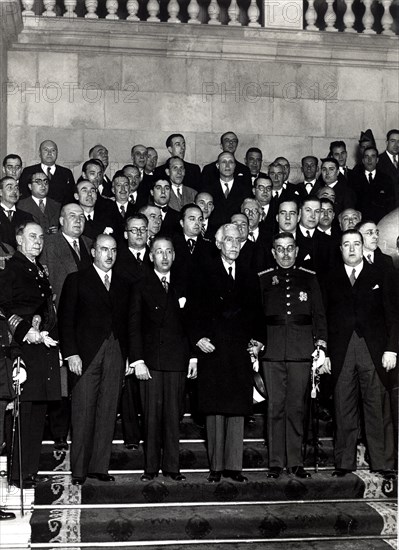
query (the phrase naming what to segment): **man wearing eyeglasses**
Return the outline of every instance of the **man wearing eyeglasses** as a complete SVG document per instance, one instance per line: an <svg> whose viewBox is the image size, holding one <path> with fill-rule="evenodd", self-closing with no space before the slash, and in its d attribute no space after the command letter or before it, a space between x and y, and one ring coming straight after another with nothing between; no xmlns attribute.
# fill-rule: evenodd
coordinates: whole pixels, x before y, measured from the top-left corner
<svg viewBox="0 0 399 550"><path fill-rule="evenodd" d="M369 264L373 264L378 268L385 270L394 268L393 260L391 256L383 253L379 247L379 230L374 222L369 220L365 220L359 223L358 223L356 227L363 236L363 254L364 258Z"/></svg>
<svg viewBox="0 0 399 550"><path fill-rule="evenodd" d="M61 206L59 203L48 197L49 183L48 178L43 172L39 171L31 175L28 181L28 187L32 195L19 201L18 208L32 215L34 221L40 225L46 234L51 234L57 232L59 224L59 218Z"/></svg>
<svg viewBox="0 0 399 550"><path fill-rule="evenodd" d="M303 467L302 443L303 439L306 396L310 382L311 359L318 345L320 350L319 363L323 365L327 338L327 328L320 288L315 273L309 270L295 266L298 248L291 233L283 232L274 237L272 253L278 267L259 272L263 310L266 318L266 330L265 347L262 359L263 372L268 396L267 432L268 436L269 470L267 477L277 479L286 466L288 472L300 478L312 477Z"/></svg>

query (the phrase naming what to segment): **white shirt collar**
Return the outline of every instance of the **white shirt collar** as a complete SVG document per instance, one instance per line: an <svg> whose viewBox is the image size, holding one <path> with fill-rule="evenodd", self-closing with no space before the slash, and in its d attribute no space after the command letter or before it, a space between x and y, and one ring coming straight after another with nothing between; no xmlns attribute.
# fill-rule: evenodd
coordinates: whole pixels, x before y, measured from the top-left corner
<svg viewBox="0 0 399 550"><path fill-rule="evenodd" d="M332 227L330 226L331 227L326 230L325 231L319 227L317 227L318 230L323 233L327 235L331 236L332 232L331 233Z"/></svg>
<svg viewBox="0 0 399 550"><path fill-rule="evenodd" d="M50 169L51 176L52 175L54 175L56 169L56 165L55 164L51 166L43 165L45 164L41 163L41 169L47 176L48 172L48 169Z"/></svg>
<svg viewBox="0 0 399 550"><path fill-rule="evenodd" d="M374 170L370 172L371 171L365 170L365 174L367 179L369 178L369 174L371 174L374 180L376 173L376 169L374 169Z"/></svg>
<svg viewBox="0 0 399 550"><path fill-rule="evenodd" d="M349 278L351 275L354 268L355 270L355 278L356 280L359 276L359 275L363 268L364 263L363 260L356 266L349 266L346 264L344 264L345 270Z"/></svg>
<svg viewBox="0 0 399 550"><path fill-rule="evenodd" d="M93 263L93 266L97 273L100 277L104 285L104 279L106 275L108 275L109 281L110 282L111 282L112 276L112 269L106 272L100 269Z"/></svg>
<svg viewBox="0 0 399 550"><path fill-rule="evenodd" d="M44 206L46 206L46 197L42 199L37 198L32 195L33 202L34 201L37 205L38 207L41 200L42 201L43 201Z"/></svg>
<svg viewBox="0 0 399 550"><path fill-rule="evenodd" d="M73 242L76 241L77 241L79 247L79 237L71 237L67 235L63 232L62 233L63 237L66 239L69 244L73 247Z"/></svg>
<svg viewBox="0 0 399 550"><path fill-rule="evenodd" d="M308 230L312 238L315 230L315 228L311 229L308 229L303 226L300 224L299 223L299 228L302 234L306 237L309 237L307 236L307 232Z"/></svg>
<svg viewBox="0 0 399 550"><path fill-rule="evenodd" d="M164 277L166 277L166 281L169 285L170 281L170 271L167 273L160 273L156 270L154 268L154 271L157 276L161 282Z"/></svg>
<svg viewBox="0 0 399 550"><path fill-rule="evenodd" d="M232 270L232 275L235 280L236 264L236 262L234 262L231 264L230 264L222 257L221 257L223 265L225 269L227 274L229 274L229 269L231 266Z"/></svg>
<svg viewBox="0 0 399 550"><path fill-rule="evenodd" d="M1 202L0 205L6 212L11 210L11 211L15 212L16 210L16 206L14 205L11 207L6 206L5 204Z"/></svg>

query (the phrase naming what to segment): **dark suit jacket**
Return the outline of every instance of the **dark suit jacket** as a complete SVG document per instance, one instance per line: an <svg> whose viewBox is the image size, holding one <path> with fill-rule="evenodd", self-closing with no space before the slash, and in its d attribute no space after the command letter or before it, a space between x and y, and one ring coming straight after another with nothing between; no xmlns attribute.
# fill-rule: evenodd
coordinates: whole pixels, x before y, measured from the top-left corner
<svg viewBox="0 0 399 550"><path fill-rule="evenodd" d="M381 248L377 248L374 252L374 265L378 268L384 271L394 269L394 264L393 259L390 255L386 254L383 253L380 249Z"/></svg>
<svg viewBox="0 0 399 550"><path fill-rule="evenodd" d="M183 185L190 187L198 192L201 187L201 173L199 165L183 161L185 169L185 176L183 180ZM156 179L160 177L164 177L166 174L165 169L167 168L167 164L165 164L157 167L154 172L154 176Z"/></svg>
<svg viewBox="0 0 399 550"><path fill-rule="evenodd" d="M239 258L236 262L236 275L233 287L219 255L208 261L201 272L197 272L189 293L186 306L192 347L203 337L208 337L215 347L215 351L208 354L198 351L198 396L200 410L206 414L222 414L243 415L250 414L252 407L252 398L253 376L251 362L247 349L249 340L253 337L261 342L264 335L263 317L260 307L259 285L256 276Z"/></svg>
<svg viewBox="0 0 399 550"><path fill-rule="evenodd" d="M182 206L187 205L185 204L193 203L195 198L197 194L197 191L190 187L183 185L182 190ZM171 186L171 192L170 196L169 207L177 211L180 211L180 204L178 199L174 192Z"/></svg>
<svg viewBox="0 0 399 550"><path fill-rule="evenodd" d="M16 230L19 225L27 221L33 221L32 215L28 213L17 208L13 216L11 221L0 206L0 241L10 245L14 248L17 249L16 234Z"/></svg>
<svg viewBox="0 0 399 550"><path fill-rule="evenodd" d="M130 361L143 359L150 370L169 371L187 371L190 357L190 347L183 315L183 308L180 308L178 299L181 295L171 276L169 288L167 294L154 270L149 270L148 276L142 279L133 289L132 298L129 313L129 355Z"/></svg>
<svg viewBox="0 0 399 550"><path fill-rule="evenodd" d="M244 176L239 176L235 177L228 197L226 198L223 192L218 173L217 177L215 179L204 182L202 190L211 194L213 198L215 208L209 221L210 224L212 221L212 228L216 231L222 224L230 222L231 215L241 212L240 211L241 204L245 198L253 197L251 184L249 179Z"/></svg>
<svg viewBox="0 0 399 550"><path fill-rule="evenodd" d="M333 242L328 236L316 229L311 238L309 238L303 235L298 225L296 232L296 243L299 249L297 258L296 265L315 271L320 281L328 272L332 265L333 259Z"/></svg>
<svg viewBox="0 0 399 550"><path fill-rule="evenodd" d="M145 246L145 253L141 264L137 261L136 257L132 254L125 242L120 244L118 248L116 261L113 269L122 277L129 281L130 285L136 283L147 274L148 270L152 268L153 264L149 258L149 248Z"/></svg>
<svg viewBox="0 0 399 550"><path fill-rule="evenodd" d="M395 194L396 202L395 206L399 206L398 198L399 196L399 168L395 168L394 164L391 161L386 151L380 154L377 167L379 171L383 172L387 176L388 176L392 183L395 189Z"/></svg>
<svg viewBox="0 0 399 550"><path fill-rule="evenodd" d="M123 357L127 357L127 322L129 295L129 283L113 271L109 292L105 287L94 267L91 266L85 269L68 275L65 281L61 295L58 313L61 350L64 357L79 355L82 360L83 372L87 369L105 340L112 335L119 341Z"/></svg>
<svg viewBox="0 0 399 550"><path fill-rule="evenodd" d="M332 369L332 379L335 383L342 368L350 339L354 331L365 339L368 348L376 369L383 383L388 386L391 375L382 368L381 360L384 351L398 352L399 332L399 313L396 307L398 288L396 282L391 275L392 270L385 274L379 269L365 261L362 270L352 288L343 263L327 275L322 287L328 326L328 346Z"/></svg>
<svg viewBox="0 0 399 550"><path fill-rule="evenodd" d="M394 209L394 192L393 185L389 178L377 168L374 180L372 184L369 183L364 171L356 173L352 178L350 184L355 194L356 200L356 207L362 214L364 220L370 219L377 223L388 213Z"/></svg>
<svg viewBox="0 0 399 550"><path fill-rule="evenodd" d="M92 219L90 220L86 219L84 228L83 235L92 241L108 227L114 231L113 223L113 219L110 214L110 208L112 205L111 201L106 201L111 203L105 211L100 202L100 206L98 208L98 200L91 215ZM110 234L113 236L113 233Z"/></svg>
<svg viewBox="0 0 399 550"><path fill-rule="evenodd" d="M189 247L181 230L180 233L176 234L173 239L175 252L175 260L172 269L172 273L185 290L190 283L195 271L201 270L203 262L212 255L214 248L213 244L199 236L195 245L193 253L190 252Z"/></svg>
<svg viewBox="0 0 399 550"><path fill-rule="evenodd" d="M72 173L69 169L59 165L56 165L56 169L49 184L49 188L48 197L63 205L74 201L74 193L75 181ZM28 182L32 174L38 172L42 172L41 164L24 167L19 183L21 198L25 198L30 196L30 191L28 187Z"/></svg>
<svg viewBox="0 0 399 550"><path fill-rule="evenodd" d="M322 188L323 186L322 182L319 181L321 180L317 180L314 184L310 193L307 192L306 186L304 181L302 181L297 184L298 190L302 199L308 196L308 195L313 196L317 195L318 190Z"/></svg>
<svg viewBox="0 0 399 550"><path fill-rule="evenodd" d="M87 267L91 264L90 248L91 240L86 237L80 237L79 243L81 254L81 262L76 256L73 250L64 237L60 230L58 233L46 236L43 251L39 259L43 265L46 265L49 273L49 279L52 286L52 290L55 295L55 302L57 307L59 302L63 285L67 275L80 269Z"/></svg>
<svg viewBox="0 0 399 550"><path fill-rule="evenodd" d="M356 200L355 195L352 189L343 176L340 174L341 178L339 177L337 182L333 188L335 192L335 198L334 209L337 217L339 213L348 208L355 208Z"/></svg>
<svg viewBox="0 0 399 550"><path fill-rule="evenodd" d="M112 228L114 229L114 233L112 235L118 243L123 242L124 238L125 224L126 220L132 215L137 212L137 205L129 202L125 206L126 213L123 218L121 214L116 202L112 201L112 203L109 208L110 215L109 219L111 223Z"/></svg>
<svg viewBox="0 0 399 550"><path fill-rule="evenodd" d="M180 213L169 206L166 206L167 210L163 219L161 228L161 232L172 236L177 233L181 232L180 217Z"/></svg>
<svg viewBox="0 0 399 550"><path fill-rule="evenodd" d="M46 204L44 213L42 212L37 204L32 197L28 197L18 202L18 208L21 210L30 214L35 222L41 225L41 226L47 234L50 227L59 227L59 217L61 206L59 203L49 198L46 199Z"/></svg>
<svg viewBox="0 0 399 550"><path fill-rule="evenodd" d="M201 187L201 191L205 191L205 187L207 186L209 182L219 178L219 172L216 166L216 161L211 163L204 166L202 172L201 176L202 182ZM252 182L250 172L248 167L235 159L236 165L234 173L234 177L240 176L244 179L246 183L252 186Z"/></svg>

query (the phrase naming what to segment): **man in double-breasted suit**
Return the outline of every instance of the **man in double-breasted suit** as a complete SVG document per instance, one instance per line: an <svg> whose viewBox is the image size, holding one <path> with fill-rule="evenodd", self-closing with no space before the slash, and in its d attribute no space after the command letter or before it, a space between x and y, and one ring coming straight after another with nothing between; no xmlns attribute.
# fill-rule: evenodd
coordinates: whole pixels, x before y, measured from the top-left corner
<svg viewBox="0 0 399 550"><path fill-rule="evenodd" d="M242 473L244 417L252 413L253 375L250 351L256 354L258 350L257 345L263 332L258 285L255 274L239 261L241 237L238 227L233 224L225 224L216 231L216 245L220 253L210 259L196 275L188 296L187 313L191 342L198 350L198 387L199 409L206 417L207 444L210 469L209 482L218 483L223 475L237 482L246 482L247 478ZM253 338L256 344L249 343Z"/></svg>
<svg viewBox="0 0 399 550"><path fill-rule="evenodd" d="M18 208L23 211L28 213L32 216L33 220L41 226L46 234L55 233L58 229L61 205L57 202L47 196L49 187L48 178L42 171L31 174L28 184L31 196L21 200L18 203Z"/></svg>
<svg viewBox="0 0 399 550"><path fill-rule="evenodd" d="M326 367L331 368L332 379L334 386L334 401L336 428L335 441L335 476L343 476L347 473L356 469L356 450L359 421L358 405L360 392L364 417L365 432L370 460L370 469L386 475L386 459L384 445L384 433L381 383L388 384L391 373L396 368L399 334L399 323L396 297L398 289L394 279L389 276L390 270L385 274L379 269L363 260L363 236L356 230L351 229L343 232L341 239L341 250L343 262L334 269L325 280L324 289L325 306L329 332L329 356L326 360Z"/></svg>
<svg viewBox="0 0 399 550"><path fill-rule="evenodd" d="M30 220L33 221L31 214L23 211L16 207L19 197L19 187L17 181L11 177L7 176L0 180L0 241L9 245L17 249L17 244L15 235L17 227L25 222Z"/></svg>
<svg viewBox="0 0 399 550"><path fill-rule="evenodd" d="M56 345L57 335L57 320L52 298L52 290L45 269L37 260L43 248L44 236L43 229L34 222L27 222L19 228L17 235L18 249L7 262L4 270L0 271L0 305L6 317L15 342L19 345L19 352L27 370L27 379L23 386L21 398L21 409L22 467L23 483L25 487L32 487L36 484L45 419L48 402L60 400L61 395L59 351ZM19 484L17 448L14 457L11 478L15 484ZM45 343L42 331L46 331L53 341Z"/></svg>
<svg viewBox="0 0 399 550"><path fill-rule="evenodd" d="M61 295L58 314L60 330L60 343L63 356L67 361L72 375L72 396L71 411L72 435L71 456L72 484L82 485L88 476L103 481L114 481L113 476L107 475L119 397L121 392L127 354L127 321L129 286L127 282L112 270L117 251L115 238L104 234L98 236L92 246L93 265L86 269L70 274L66 279Z"/></svg>
<svg viewBox="0 0 399 550"><path fill-rule="evenodd" d="M394 204L393 208L399 206L399 129L392 129L387 133L386 150L379 156L378 169L386 175L392 183L394 192Z"/></svg>
<svg viewBox="0 0 399 550"><path fill-rule="evenodd" d="M182 159L184 164L185 173L183 181L183 185L190 187L198 192L200 190L201 180L201 174L200 167L196 164L191 163L184 160L186 149L186 144L184 136L181 134L170 134L166 141L166 146L171 156L176 156ZM157 167L154 171L154 178L163 178L165 175L168 168L168 161L165 164Z"/></svg>
<svg viewBox="0 0 399 550"><path fill-rule="evenodd" d="M150 256L154 266L133 290L129 316L129 330L130 360L140 384L143 415L145 466L142 481L152 480L162 468L164 476L168 476L177 481L184 481L186 477L179 472L179 422L184 394L186 377L195 379L197 371L197 363L191 352L183 315L183 309L185 298L181 293L170 270L175 257L172 239L159 235L152 240Z"/></svg>

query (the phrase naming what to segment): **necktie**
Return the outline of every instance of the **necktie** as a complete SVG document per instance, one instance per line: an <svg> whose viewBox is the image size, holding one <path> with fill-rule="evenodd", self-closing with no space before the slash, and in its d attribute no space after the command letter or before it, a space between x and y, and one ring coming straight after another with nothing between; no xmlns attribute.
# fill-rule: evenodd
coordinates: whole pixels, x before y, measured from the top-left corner
<svg viewBox="0 0 399 550"><path fill-rule="evenodd" d="M80 251L79 247L78 242L77 240L73 240L73 248L79 259L80 260L81 258Z"/></svg>
<svg viewBox="0 0 399 550"><path fill-rule="evenodd" d="M92 217L91 214L88 214L87 219L87 221L91 222L92 221Z"/></svg>
<svg viewBox="0 0 399 550"><path fill-rule="evenodd" d="M224 194L225 198L227 198L229 194L229 187L227 182L224 183L225 189Z"/></svg>
<svg viewBox="0 0 399 550"><path fill-rule="evenodd" d="M182 203L183 199L181 190L180 185L177 189L177 195L180 205L181 207L182 205Z"/></svg>
<svg viewBox="0 0 399 550"><path fill-rule="evenodd" d="M229 268L228 266L228 270L229 284L230 289L234 288L234 284L233 269L231 265Z"/></svg>
<svg viewBox="0 0 399 550"><path fill-rule="evenodd" d="M120 207L120 212L122 217L126 217L125 216L126 211L124 206L122 204Z"/></svg>
<svg viewBox="0 0 399 550"><path fill-rule="evenodd" d="M143 262L140 256L141 256L141 253L139 252L137 252L136 257L137 261L139 264L140 266Z"/></svg>
<svg viewBox="0 0 399 550"><path fill-rule="evenodd" d="M393 163L396 169L397 167L398 169L398 155L396 154L394 155L393 156Z"/></svg>
<svg viewBox="0 0 399 550"><path fill-rule="evenodd" d="M350 282L352 286L354 285L356 281L356 276L355 278L356 271L354 267L350 275Z"/></svg>
<svg viewBox="0 0 399 550"><path fill-rule="evenodd" d="M195 241L192 239L188 239L187 241L190 253L192 254L194 250L195 246Z"/></svg>
<svg viewBox="0 0 399 550"><path fill-rule="evenodd" d="M252 240L250 241L255 242L254 233L251 231L249 231L249 235L248 236L249 240ZM231 269L230 267L229 269Z"/></svg>
<svg viewBox="0 0 399 550"><path fill-rule="evenodd" d="M48 181L50 182L52 178L51 168L49 167L48 166L47 171Z"/></svg>
<svg viewBox="0 0 399 550"><path fill-rule="evenodd" d="M369 255L368 253L367 258L369 264L373 264L372 257L370 253Z"/></svg>
<svg viewBox="0 0 399 550"><path fill-rule="evenodd" d="M203 222L201 225L201 233L202 237L204 237L206 232L205 224Z"/></svg>
<svg viewBox="0 0 399 550"><path fill-rule="evenodd" d="M168 292L168 283L166 277L164 277L166 276L162 277L161 281L166 293Z"/></svg>
<svg viewBox="0 0 399 550"><path fill-rule="evenodd" d="M135 200L133 195L130 195L129 198L129 202L133 205L135 204Z"/></svg>
<svg viewBox="0 0 399 550"><path fill-rule="evenodd" d="M39 207L42 213L44 214L45 212L45 207L43 199L40 199L39 202Z"/></svg>
<svg viewBox="0 0 399 550"><path fill-rule="evenodd" d="M306 230L306 236L307 238L311 238L311 235L309 230Z"/></svg>
<svg viewBox="0 0 399 550"><path fill-rule="evenodd" d="M108 292L110 289L110 280L108 274L105 274L104 279L104 285L106 288Z"/></svg>
<svg viewBox="0 0 399 550"><path fill-rule="evenodd" d="M274 194L274 198L278 198L279 196L278 191L275 191Z"/></svg>
<svg viewBox="0 0 399 550"><path fill-rule="evenodd" d="M372 184L373 182L373 177L371 172L369 172L368 177L369 184Z"/></svg>
<svg viewBox="0 0 399 550"><path fill-rule="evenodd" d="M8 217L10 222L12 221L13 217L13 212L12 210L8 210L7 212L6 210L6 213Z"/></svg>
<svg viewBox="0 0 399 550"><path fill-rule="evenodd" d="M308 194L310 194L313 188L313 186L310 182L306 182L308 183L305 183L306 190Z"/></svg>
<svg viewBox="0 0 399 550"><path fill-rule="evenodd" d="M160 207L161 211L166 214L168 210L168 207L166 206L162 206L164 207Z"/></svg>

